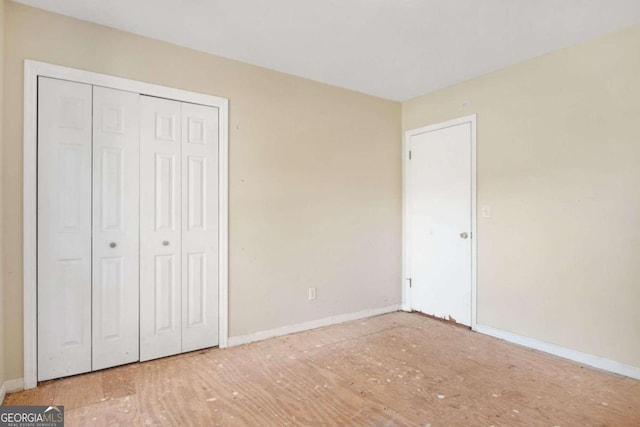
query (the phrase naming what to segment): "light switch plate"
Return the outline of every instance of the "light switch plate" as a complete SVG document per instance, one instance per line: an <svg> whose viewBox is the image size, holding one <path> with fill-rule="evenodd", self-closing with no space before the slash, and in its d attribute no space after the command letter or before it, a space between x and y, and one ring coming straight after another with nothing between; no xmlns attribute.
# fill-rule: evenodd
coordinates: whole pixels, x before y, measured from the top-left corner
<svg viewBox="0 0 640 427"><path fill-rule="evenodd" d="M481 214L483 218L490 218L491 216L491 207L486 205L481 207Z"/></svg>

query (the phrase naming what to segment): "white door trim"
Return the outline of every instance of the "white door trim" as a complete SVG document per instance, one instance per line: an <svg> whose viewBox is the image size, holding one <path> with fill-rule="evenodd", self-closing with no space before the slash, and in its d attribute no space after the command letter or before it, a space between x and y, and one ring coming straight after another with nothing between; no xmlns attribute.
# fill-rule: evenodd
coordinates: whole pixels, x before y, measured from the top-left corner
<svg viewBox="0 0 640 427"><path fill-rule="evenodd" d="M220 118L219 135L219 347L224 348L228 346L228 99L112 76L25 59L24 69L23 179L23 254L24 380L24 389L36 388L37 382L37 237L36 231L37 221L37 78L41 76L66 80L134 92L142 94L215 107L219 109Z"/></svg>
<svg viewBox="0 0 640 427"><path fill-rule="evenodd" d="M405 132L403 140L402 162L403 174L403 228L402 283L402 310L411 312L411 289L409 285L410 271L410 252L409 237L411 232L410 213L410 174L411 163L409 159L410 143L410 137L466 123L471 123L471 175L472 179L471 188L471 229L472 233L471 274L471 328L475 331L477 322L476 310L477 298L477 239L478 241L476 208L477 198L476 145L476 114L471 115L411 130Z"/></svg>

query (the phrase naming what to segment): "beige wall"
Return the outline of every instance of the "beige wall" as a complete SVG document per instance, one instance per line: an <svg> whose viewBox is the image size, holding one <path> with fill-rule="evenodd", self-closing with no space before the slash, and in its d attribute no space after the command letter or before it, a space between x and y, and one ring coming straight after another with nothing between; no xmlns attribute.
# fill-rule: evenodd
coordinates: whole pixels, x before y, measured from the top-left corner
<svg viewBox="0 0 640 427"><path fill-rule="evenodd" d="M640 366L640 143L640 26L551 54L403 103L403 128L407 130L477 112L478 174L478 206L491 205L492 219L478 218L478 319L479 323L635 366Z"/></svg>
<svg viewBox="0 0 640 427"><path fill-rule="evenodd" d="M22 377L22 243L21 239L22 215L22 85L23 59L32 59L230 98L230 335L234 336L335 315L388 306L400 303L401 172L400 167L400 104L282 74L8 2L6 6L6 47L4 155L4 258L7 364L7 378ZM307 287L318 287L318 300L307 302Z"/></svg>
<svg viewBox="0 0 640 427"><path fill-rule="evenodd" d="M4 205L2 199L2 165L3 137L3 93L4 59L4 39L5 17L5 0L0 0L0 243L2 242L2 214ZM0 388L5 380L5 356L4 333L4 328L5 324L4 319L4 282L2 264L2 243L0 246Z"/></svg>

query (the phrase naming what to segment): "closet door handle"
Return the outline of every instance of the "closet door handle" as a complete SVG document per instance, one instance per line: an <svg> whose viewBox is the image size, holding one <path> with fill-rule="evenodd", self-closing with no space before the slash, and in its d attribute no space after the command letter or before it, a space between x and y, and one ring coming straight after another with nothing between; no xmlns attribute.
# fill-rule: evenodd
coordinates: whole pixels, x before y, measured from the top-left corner
<svg viewBox="0 0 640 427"><path fill-rule="evenodd" d="M166 241L166 240L162 242L163 246L167 246L169 245L169 241Z"/></svg>
<svg viewBox="0 0 640 427"><path fill-rule="evenodd" d="M110 248L114 248L118 245L114 242L112 242L109 244Z"/></svg>

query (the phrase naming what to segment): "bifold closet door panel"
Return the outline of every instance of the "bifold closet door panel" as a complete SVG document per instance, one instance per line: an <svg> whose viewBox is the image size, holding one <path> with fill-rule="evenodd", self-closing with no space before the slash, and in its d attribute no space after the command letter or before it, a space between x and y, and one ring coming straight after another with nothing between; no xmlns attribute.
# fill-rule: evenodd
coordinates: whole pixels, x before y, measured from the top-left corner
<svg viewBox="0 0 640 427"><path fill-rule="evenodd" d="M145 96L141 96L140 199L140 361L181 353L181 213L181 102Z"/></svg>
<svg viewBox="0 0 640 427"><path fill-rule="evenodd" d="M37 298L38 302L38 381L46 380L91 371L91 251L92 113L92 89L90 85L40 77L38 81L38 194L37 198L38 236Z"/></svg>
<svg viewBox="0 0 640 427"><path fill-rule="evenodd" d="M94 86L93 92L93 281L92 369L96 370L132 362L139 360L139 151L140 94Z"/></svg>
<svg viewBox="0 0 640 427"><path fill-rule="evenodd" d="M218 345L218 112L216 108L186 103L182 103L182 270L182 351L185 352Z"/></svg>

